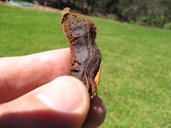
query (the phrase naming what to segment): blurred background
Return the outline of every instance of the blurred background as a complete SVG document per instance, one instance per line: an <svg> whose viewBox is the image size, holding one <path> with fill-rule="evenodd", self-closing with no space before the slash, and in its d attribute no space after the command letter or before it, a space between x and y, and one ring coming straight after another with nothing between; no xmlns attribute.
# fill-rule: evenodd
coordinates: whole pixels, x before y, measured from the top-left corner
<svg viewBox="0 0 171 128"><path fill-rule="evenodd" d="M77 11L84 14L107 18L124 22L137 23L142 25L146 25L163 28L171 29L171 0L23 0L23 1L32 3L36 5L41 5L55 8L62 9L65 7L69 7L76 11ZM22 2L19 0L12 0L14 1L12 2ZM6 2L12 1L10 0L6 0ZM26 4L24 5L28 5L30 4Z"/></svg>
<svg viewBox="0 0 171 128"><path fill-rule="evenodd" d="M10 0L0 1L0 57L29 55L33 53L69 47L66 39L60 26L61 18L61 10L65 7L70 7L72 11L82 13L90 20L96 24L97 32L96 42L102 53L102 61L101 65L102 73L100 84L98 87L98 94L103 100L106 106L107 113L105 121L100 128L171 128L171 46L171 0L75 0L28 0L26 1Z"/></svg>

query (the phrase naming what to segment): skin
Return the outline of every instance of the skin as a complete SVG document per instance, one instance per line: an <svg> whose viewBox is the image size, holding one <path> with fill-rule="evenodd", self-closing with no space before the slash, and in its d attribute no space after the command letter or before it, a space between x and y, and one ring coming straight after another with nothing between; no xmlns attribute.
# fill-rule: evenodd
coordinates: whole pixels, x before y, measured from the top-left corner
<svg viewBox="0 0 171 128"><path fill-rule="evenodd" d="M45 128L49 127L54 128L77 128L84 127L91 128L101 125L105 118L105 107L101 99L97 97L95 101L90 103L90 99L87 91L83 83L79 80L75 78L70 76L66 76L69 72L68 68L70 60L70 49L61 49L59 50L54 50L25 56L15 57L10 57L0 58L0 123L0 128L13 128L24 127L29 128L34 127L39 128Z"/></svg>

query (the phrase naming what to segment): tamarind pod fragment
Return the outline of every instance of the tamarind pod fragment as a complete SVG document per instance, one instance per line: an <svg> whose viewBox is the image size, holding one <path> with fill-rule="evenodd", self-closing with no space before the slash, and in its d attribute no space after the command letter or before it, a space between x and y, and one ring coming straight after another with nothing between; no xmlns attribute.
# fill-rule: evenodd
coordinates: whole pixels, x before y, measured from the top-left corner
<svg viewBox="0 0 171 128"><path fill-rule="evenodd" d="M97 86L99 82L101 72L100 68L101 58L101 53L97 46L96 45L95 41L96 35L96 26L92 22L88 20L83 16L82 15L71 12L69 8L64 8L62 15L61 26L67 39L70 46L71 52L71 60L70 71L70 75L75 77L81 80L85 85L89 93L91 99L95 97L97 94Z"/></svg>

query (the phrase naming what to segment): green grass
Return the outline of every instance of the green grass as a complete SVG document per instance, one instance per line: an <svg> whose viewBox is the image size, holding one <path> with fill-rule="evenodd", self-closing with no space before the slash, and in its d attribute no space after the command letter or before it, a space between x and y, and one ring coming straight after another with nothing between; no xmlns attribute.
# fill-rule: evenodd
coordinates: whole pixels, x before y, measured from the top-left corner
<svg viewBox="0 0 171 128"><path fill-rule="evenodd" d="M90 17L90 19L96 23L98 30L97 41L96 41L102 52L103 57L102 64L102 72L103 70L101 81L99 88L99 95L105 102L107 109L106 119L101 128L171 128L171 31L137 26L124 23L115 22L113 21ZM9 56L29 54L41 51L54 49L68 47L62 31L60 28L60 15L58 12L54 13L50 12L38 11L28 9L9 7L0 5L0 56Z"/></svg>

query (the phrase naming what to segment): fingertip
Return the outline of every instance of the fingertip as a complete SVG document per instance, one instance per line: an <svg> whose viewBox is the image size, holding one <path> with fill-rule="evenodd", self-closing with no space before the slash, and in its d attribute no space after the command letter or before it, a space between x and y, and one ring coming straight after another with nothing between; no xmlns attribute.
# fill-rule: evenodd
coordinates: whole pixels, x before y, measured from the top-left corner
<svg viewBox="0 0 171 128"><path fill-rule="evenodd" d="M44 69L48 75L49 81L53 80L54 79L58 76L64 75L68 74L69 69L68 69L70 61L70 50L68 48L64 48L64 49L53 50L40 53L34 54L33 55L33 56L37 56L39 59L41 63L44 68Z"/></svg>
<svg viewBox="0 0 171 128"><path fill-rule="evenodd" d="M44 87L44 90L39 92L37 95L37 97L42 103L46 105L50 108L58 112L66 113L72 115L76 115L78 116L73 116L73 118L69 119L72 123L72 121L74 122L75 121L76 126L80 127L83 123L85 120L89 110L90 102L89 95L85 86L81 81L76 78L69 76L63 76L59 77L50 83L49 84L46 90Z"/></svg>
<svg viewBox="0 0 171 128"><path fill-rule="evenodd" d="M81 81L73 77L69 76L61 76L46 85L46 87L42 89L39 93L36 94L37 98L43 103L53 109L57 111L66 112L81 112L79 113L87 112L89 108L89 98L88 93L85 87Z"/></svg>
<svg viewBox="0 0 171 128"><path fill-rule="evenodd" d="M35 127L43 127L41 128L48 127L54 128L57 127L69 127L76 128L81 127L87 115L89 109L90 101L88 93L83 83L77 79L73 77L69 76L63 76L57 78L51 82L26 95L22 96L22 97L11 102L7 103L0 107L0 111L3 110L0 114L1 115L0 119L0 123L3 122L2 125L6 127L7 126L14 127L16 124L16 127L23 126L28 126L28 128ZM15 121L13 120L15 117Z"/></svg>

